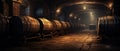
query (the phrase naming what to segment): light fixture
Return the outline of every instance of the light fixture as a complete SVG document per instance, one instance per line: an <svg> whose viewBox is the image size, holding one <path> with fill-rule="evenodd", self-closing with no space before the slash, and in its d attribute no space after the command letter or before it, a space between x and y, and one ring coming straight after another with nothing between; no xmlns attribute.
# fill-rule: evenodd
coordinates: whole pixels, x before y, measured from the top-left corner
<svg viewBox="0 0 120 51"><path fill-rule="evenodd" d="M90 12L91 17L93 14L93 12Z"/></svg>
<svg viewBox="0 0 120 51"><path fill-rule="evenodd" d="M77 16L75 16L74 19L77 19Z"/></svg>
<svg viewBox="0 0 120 51"><path fill-rule="evenodd" d="M77 19L80 20L80 18Z"/></svg>
<svg viewBox="0 0 120 51"><path fill-rule="evenodd" d="M69 17L73 17L73 16L72 12L70 15L69 13Z"/></svg>
<svg viewBox="0 0 120 51"><path fill-rule="evenodd" d="M61 9L62 8L58 8L56 11L56 13L60 13Z"/></svg>
<svg viewBox="0 0 120 51"><path fill-rule="evenodd" d="M87 9L85 4L84 6L83 4L83 10L86 10Z"/></svg>
<svg viewBox="0 0 120 51"><path fill-rule="evenodd" d="M111 3L107 6L111 9L113 5L113 3Z"/></svg>

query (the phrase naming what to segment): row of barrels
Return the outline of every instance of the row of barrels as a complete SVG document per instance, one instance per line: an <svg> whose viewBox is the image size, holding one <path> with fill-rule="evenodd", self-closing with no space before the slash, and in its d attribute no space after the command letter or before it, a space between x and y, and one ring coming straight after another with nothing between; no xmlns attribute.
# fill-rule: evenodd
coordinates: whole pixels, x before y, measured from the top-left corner
<svg viewBox="0 0 120 51"><path fill-rule="evenodd" d="M103 41L108 41L106 42L111 41L120 40L119 36L120 38L120 17L112 16L105 16L103 17L99 17L98 20L98 27L97 32L99 36L100 36Z"/></svg>
<svg viewBox="0 0 120 51"><path fill-rule="evenodd" d="M1 35L8 35L16 37L19 37L29 35L27 36L32 35L33 36L34 35L38 35L38 34L43 36L47 34L54 34L52 33L56 32L58 33L54 35L58 35L61 34L59 33L64 34L64 32L70 32L74 31L72 30L77 31L83 28L83 26L82 25L78 23L76 24L77 23L72 23L63 21L55 20L49 20L45 18L34 18L30 16L20 16L22 17L18 16L13 16L9 18L4 16L0 16L1 20L0 18L0 31Z"/></svg>
<svg viewBox="0 0 120 51"><path fill-rule="evenodd" d="M13 32L10 34L15 34L19 36L20 35L33 34L41 33L45 32L43 33L48 33L52 32L65 30L69 28L70 28L70 24L71 23L62 21L54 20L49 20L45 18L35 18L28 16L19 17L17 16L18 17L15 16L11 18L10 21L10 32Z"/></svg>

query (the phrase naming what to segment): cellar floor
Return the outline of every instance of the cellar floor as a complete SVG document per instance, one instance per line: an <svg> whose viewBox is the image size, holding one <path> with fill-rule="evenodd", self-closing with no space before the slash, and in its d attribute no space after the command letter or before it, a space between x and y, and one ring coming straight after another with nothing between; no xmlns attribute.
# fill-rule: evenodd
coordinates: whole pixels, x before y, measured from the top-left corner
<svg viewBox="0 0 120 51"><path fill-rule="evenodd" d="M93 31L83 30L85 31L78 32L80 33L69 34L62 36L55 37L47 40L39 41L31 42L26 45L22 46L11 47L7 48L1 48L0 51L120 51L120 47L118 46L112 46L107 44L101 43L100 44L99 39L96 33Z"/></svg>

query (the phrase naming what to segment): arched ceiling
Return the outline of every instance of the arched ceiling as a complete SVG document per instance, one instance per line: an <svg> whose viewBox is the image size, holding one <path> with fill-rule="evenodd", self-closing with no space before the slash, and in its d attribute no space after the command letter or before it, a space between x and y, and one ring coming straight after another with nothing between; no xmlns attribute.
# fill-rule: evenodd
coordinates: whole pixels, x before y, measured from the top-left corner
<svg viewBox="0 0 120 51"><path fill-rule="evenodd" d="M49 6L53 6L57 7L68 4L73 3L86 1L87 2L97 2L102 3L106 5L110 4L108 3L113 3L113 0L28 0L30 3L31 4L44 3L45 3Z"/></svg>

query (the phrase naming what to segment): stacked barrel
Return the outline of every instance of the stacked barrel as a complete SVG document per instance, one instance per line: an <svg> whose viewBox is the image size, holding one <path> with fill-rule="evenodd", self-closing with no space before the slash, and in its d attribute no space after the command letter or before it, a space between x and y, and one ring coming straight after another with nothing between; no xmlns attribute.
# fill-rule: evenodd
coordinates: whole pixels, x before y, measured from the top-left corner
<svg viewBox="0 0 120 51"><path fill-rule="evenodd" d="M40 25L39 21L34 18L30 17L31 16L27 16L19 17L15 16L11 18L10 21L10 31L12 34L16 34L17 36L27 34L37 33L39 31Z"/></svg>
<svg viewBox="0 0 120 51"><path fill-rule="evenodd" d="M9 17L8 17L1 15L0 16L0 33L1 35L5 35L5 34L9 33Z"/></svg>
<svg viewBox="0 0 120 51"><path fill-rule="evenodd" d="M62 25L60 21L56 20L53 20L53 21L56 26L56 30L60 31L62 29Z"/></svg>
<svg viewBox="0 0 120 51"><path fill-rule="evenodd" d="M28 16L24 16L20 17L16 16L13 16L10 20L10 29L11 35L16 37L19 36L33 35L31 36L39 34L40 35L44 37L45 36L53 36L53 34L56 35L54 33L58 32L56 33L60 34L59 33L63 34L61 33L65 34L62 32L65 32L69 30L71 26L69 22L62 21L56 20L49 20L45 18L35 18Z"/></svg>
<svg viewBox="0 0 120 51"><path fill-rule="evenodd" d="M54 33L56 29L56 27L53 23L53 22L45 18L38 18L40 24L41 24L39 33L40 31L42 38L49 37L53 37Z"/></svg>
<svg viewBox="0 0 120 51"><path fill-rule="evenodd" d="M1 13L0 16L0 45L3 46L1 45L9 41L8 39L10 38L8 37L9 35L9 20L10 18L6 16L3 16Z"/></svg>
<svg viewBox="0 0 120 51"><path fill-rule="evenodd" d="M97 31L100 36L102 39L102 40L106 41L107 39L108 41L115 40L120 40L119 38L120 36L120 31L119 33L120 29L120 18L119 17L111 16L106 16L98 18L98 30Z"/></svg>
<svg viewBox="0 0 120 51"><path fill-rule="evenodd" d="M44 18L36 18L29 16L13 16L9 18L10 17L6 17L2 15L0 15L0 34L2 34L6 36L6 35L10 37L9 40L12 41L16 41L23 40L21 41L25 40L25 41L29 39L42 39L50 37L50 38L56 36L56 35L58 36L67 34L72 32L72 34L74 29L74 32L83 28L82 27L80 24L72 23L64 21L56 20L51 20Z"/></svg>

